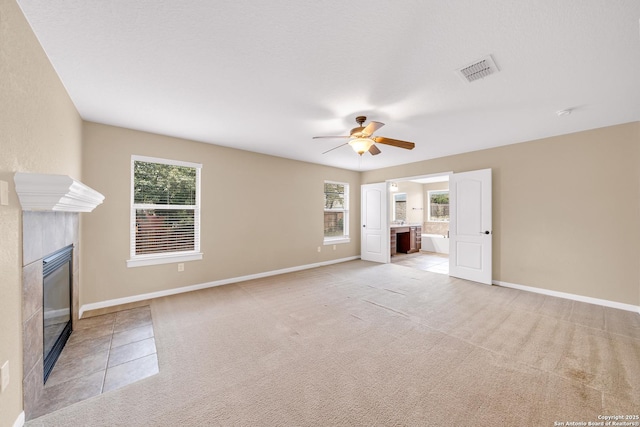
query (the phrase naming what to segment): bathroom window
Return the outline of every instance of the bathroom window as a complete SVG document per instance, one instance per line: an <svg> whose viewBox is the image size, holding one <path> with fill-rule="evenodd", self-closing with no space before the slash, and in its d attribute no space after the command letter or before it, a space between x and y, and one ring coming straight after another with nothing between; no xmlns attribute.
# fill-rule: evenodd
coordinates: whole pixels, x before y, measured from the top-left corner
<svg viewBox="0 0 640 427"><path fill-rule="evenodd" d="M428 191L428 222L449 222L449 190L440 190L438 191Z"/></svg>
<svg viewBox="0 0 640 427"><path fill-rule="evenodd" d="M202 258L200 251L200 178L201 164L132 155L131 162L130 246L130 258L126 263L130 267L197 260Z"/></svg>
<svg viewBox="0 0 640 427"><path fill-rule="evenodd" d="M324 244L348 243L350 241L349 236L349 184L329 181L325 181L324 186Z"/></svg>

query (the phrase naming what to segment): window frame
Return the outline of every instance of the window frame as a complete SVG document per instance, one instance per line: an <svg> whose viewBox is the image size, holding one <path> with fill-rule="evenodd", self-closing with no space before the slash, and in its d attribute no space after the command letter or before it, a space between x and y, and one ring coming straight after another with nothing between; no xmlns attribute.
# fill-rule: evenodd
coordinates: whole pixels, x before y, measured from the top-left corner
<svg viewBox="0 0 640 427"><path fill-rule="evenodd" d="M323 225L324 223L324 212L343 212L343 236L329 236L331 237L324 236L324 230L323 233L323 245L345 244L350 242L349 227L350 221L349 223L350 187L349 183L326 180L323 183ZM344 204L343 208L337 209L327 209L325 204L326 190L326 184L334 184L343 185L345 190L344 193Z"/></svg>
<svg viewBox="0 0 640 427"><path fill-rule="evenodd" d="M443 189L441 190L428 190L427 193L427 222L445 223L449 223L451 219L447 220L442 220L432 219L431 214L431 203L432 205L431 198L432 194L448 194L450 197L450 190L448 189Z"/></svg>
<svg viewBox="0 0 640 427"><path fill-rule="evenodd" d="M127 267L135 267L192 261L201 260L203 255L200 249L201 230L201 174L202 164L169 159L160 158L136 155L132 155L130 166L130 234L129 244L130 248L129 258L127 261ZM171 252L137 255L136 252L136 210L147 208L167 210L167 206L179 206L177 205L160 205L136 204L134 199L135 195L135 161L193 168L196 168L196 184L195 205L180 205L180 209L189 209L194 211L194 250L188 251Z"/></svg>

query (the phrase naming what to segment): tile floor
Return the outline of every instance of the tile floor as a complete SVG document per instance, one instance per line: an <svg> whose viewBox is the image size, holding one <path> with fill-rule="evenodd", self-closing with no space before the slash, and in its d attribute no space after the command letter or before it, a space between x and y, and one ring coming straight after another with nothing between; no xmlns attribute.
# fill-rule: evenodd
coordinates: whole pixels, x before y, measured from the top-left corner
<svg viewBox="0 0 640 427"><path fill-rule="evenodd" d="M158 373L158 365L150 306L141 307L79 320L74 326L74 330L49 377L45 386L40 404L31 418L35 418L108 391L116 389Z"/></svg>
<svg viewBox="0 0 640 427"><path fill-rule="evenodd" d="M443 254L431 252L418 252L411 254L407 254L399 253L391 257L391 263L401 265L435 273L446 274L448 275L449 271L449 258L447 254Z"/></svg>

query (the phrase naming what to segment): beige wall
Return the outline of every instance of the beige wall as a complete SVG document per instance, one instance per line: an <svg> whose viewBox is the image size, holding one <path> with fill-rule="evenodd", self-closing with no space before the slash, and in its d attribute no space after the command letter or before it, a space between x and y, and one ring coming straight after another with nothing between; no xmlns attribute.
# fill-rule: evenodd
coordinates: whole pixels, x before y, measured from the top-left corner
<svg viewBox="0 0 640 427"><path fill-rule="evenodd" d="M359 174L352 172L90 123L84 125L31 30L14 0L0 0L0 180L9 182L10 193L9 206L0 206L0 365L9 360L11 381L7 390L0 395L0 427L11 426L22 410L21 269L21 212L13 184L13 173L21 171L67 174L83 181L107 195L106 202L91 214L82 214L81 302L88 303L351 256L359 254L359 184L453 170L457 172L493 167L494 249L494 279L524 285L640 305L640 122L459 155ZM185 273L178 273L175 264L127 269L129 214L129 165L131 154L165 157L203 163L203 261L186 263ZM337 252L322 246L322 184L325 179L351 183L351 244L337 246ZM601 212L593 204L604 193L617 202L614 212ZM556 208L553 212L540 207L543 199ZM286 224L286 231L275 231L273 224ZM83 128L86 145L81 144Z"/></svg>
<svg viewBox="0 0 640 427"><path fill-rule="evenodd" d="M81 304L93 303L298 266L359 255L359 197L360 173L263 155L218 146L92 123L85 123L83 160L85 167L84 182L105 195L105 203L83 219L82 271ZM202 163L202 202L201 247L205 259L185 263L185 271L178 273L176 264L128 268L125 262L129 256L130 164L132 154ZM324 179L350 183L350 224L351 244L338 244L335 252L331 246L323 246L323 191ZM323 252L316 252L319 245Z"/></svg>
<svg viewBox="0 0 640 427"><path fill-rule="evenodd" d="M0 0L0 180L8 182L10 193L9 206L0 206L0 269L1 273L0 290L0 366L8 359L10 366L10 385L0 396L0 427L12 426L22 410L22 352L21 263L22 259L21 226L21 209L14 189L13 176L15 172L20 171L65 174L81 180L81 119L15 1L11 0Z"/></svg>
<svg viewBox="0 0 640 427"><path fill-rule="evenodd" d="M493 168L493 279L506 282L636 305L640 304L640 273L638 267L640 253L640 122L626 124L420 162L362 173L362 183L368 183L447 171L459 172L489 168ZM616 204L612 210L597 209L597 203L605 196Z"/></svg>

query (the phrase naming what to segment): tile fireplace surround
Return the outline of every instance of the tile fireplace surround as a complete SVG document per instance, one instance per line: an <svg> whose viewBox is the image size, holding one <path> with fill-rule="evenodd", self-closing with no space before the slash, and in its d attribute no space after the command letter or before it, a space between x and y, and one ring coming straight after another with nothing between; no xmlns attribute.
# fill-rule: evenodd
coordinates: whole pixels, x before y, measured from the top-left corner
<svg viewBox="0 0 640 427"><path fill-rule="evenodd" d="M30 415L37 406L43 394L43 269L43 257L70 244L74 246L72 263L73 267L72 292L72 323L76 323L78 319L79 299L78 287L79 245L79 213L73 212L38 212L24 211L22 220L23 230L23 308L23 387L24 409L26 418L30 420Z"/></svg>
<svg viewBox="0 0 640 427"><path fill-rule="evenodd" d="M73 324L77 323L79 310L79 212L90 212L104 201L104 196L95 190L68 176L25 172L16 172L13 179L22 208L22 304L23 348L23 405L26 418L30 419L43 396L44 385L43 328L43 258L52 253L69 245L73 245L72 265L71 314Z"/></svg>

